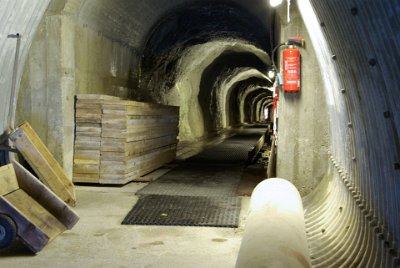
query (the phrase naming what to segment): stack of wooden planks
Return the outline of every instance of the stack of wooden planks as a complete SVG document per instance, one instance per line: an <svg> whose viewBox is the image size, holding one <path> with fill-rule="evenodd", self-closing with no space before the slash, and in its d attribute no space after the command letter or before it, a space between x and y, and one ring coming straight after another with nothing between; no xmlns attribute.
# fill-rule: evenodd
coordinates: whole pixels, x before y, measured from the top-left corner
<svg viewBox="0 0 400 268"><path fill-rule="evenodd" d="M178 133L179 111L178 107L124 100L116 97L88 94L90 95L77 95L76 110L76 131L74 165L74 182L84 182L108 184L124 184L130 181L141 181L141 176L150 172L173 160L176 154L176 138Z"/></svg>

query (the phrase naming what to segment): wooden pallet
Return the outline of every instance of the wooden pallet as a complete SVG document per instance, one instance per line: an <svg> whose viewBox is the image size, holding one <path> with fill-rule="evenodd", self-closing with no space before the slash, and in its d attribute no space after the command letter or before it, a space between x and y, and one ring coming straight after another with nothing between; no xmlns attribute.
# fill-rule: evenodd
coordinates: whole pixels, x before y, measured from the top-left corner
<svg viewBox="0 0 400 268"><path fill-rule="evenodd" d="M55 193L65 202L75 207L76 199L73 182L67 176L63 169L55 159L28 122L24 122L16 128L14 132L10 134L10 138L18 150L23 156L35 172L41 181Z"/></svg>
<svg viewBox="0 0 400 268"><path fill-rule="evenodd" d="M108 184L123 184L135 180L140 180L141 176L150 172L175 159L178 130L179 114L178 107L124 100L114 97L99 95L78 95L76 105L76 129L74 163L74 182L88 182Z"/></svg>

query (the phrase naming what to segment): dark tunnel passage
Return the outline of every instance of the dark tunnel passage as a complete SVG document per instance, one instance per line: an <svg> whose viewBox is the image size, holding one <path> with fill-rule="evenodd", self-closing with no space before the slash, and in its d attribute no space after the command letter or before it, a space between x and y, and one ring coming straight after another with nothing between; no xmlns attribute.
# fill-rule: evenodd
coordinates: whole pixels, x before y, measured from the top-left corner
<svg viewBox="0 0 400 268"><path fill-rule="evenodd" d="M218 96L216 92L219 87L221 87L222 79L231 75L236 69L243 68L249 68L258 70L260 73L264 73L267 68L266 63L250 52L240 53L229 51L225 51L210 64L207 67L203 72L200 83L199 102L203 104L202 110L205 121L205 128L211 132L218 130L218 126L215 125L213 118L218 110L216 106ZM229 109L229 104L226 110L233 111L237 116L239 110ZM239 92L235 91L227 96L238 96ZM265 84L269 83L269 86L272 86L270 82L265 79L258 78L259 80L263 80ZM249 85L249 81L241 81L245 87ZM235 97L230 97L230 99L235 99ZM240 121L236 121L236 123L240 123Z"/></svg>
<svg viewBox="0 0 400 268"><path fill-rule="evenodd" d="M15 122L28 121L73 182L75 119L75 97L79 94L100 94L141 102L179 107L177 145L179 151L201 150L211 139L226 139L230 132L259 125L269 126L268 139L273 152L266 158L274 160L276 176L291 181L301 194L311 267L397 267L400 262L400 172L400 80L399 75L400 1L351 0L287 0L275 8L267 0L150 0L146 1L132 0L3 0L1 7L0 69L1 75L0 121L5 135L11 131L8 121L14 87L17 98ZM271 54L274 47L299 34L305 41L305 47L301 49L300 93L285 92L268 73L272 70ZM276 54L277 71L282 73L284 45ZM8 155L3 146L7 138L1 138L1 162L9 162ZM20 46L16 49L15 35L18 31L22 35ZM19 54L14 63L14 55L17 50ZM232 137L233 148L237 141Z"/></svg>

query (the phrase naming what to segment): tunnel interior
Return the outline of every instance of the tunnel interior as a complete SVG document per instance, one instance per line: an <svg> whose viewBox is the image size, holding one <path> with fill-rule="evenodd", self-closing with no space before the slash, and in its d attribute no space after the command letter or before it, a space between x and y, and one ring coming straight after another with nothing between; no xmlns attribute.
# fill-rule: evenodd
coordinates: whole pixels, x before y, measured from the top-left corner
<svg viewBox="0 0 400 268"><path fill-rule="evenodd" d="M18 69L17 122L29 121L68 175L72 175L74 134L74 104L76 94L104 94L139 101L179 106L179 144L195 144L235 128L261 123L273 123L273 115L278 116L274 144L276 148L276 176L287 179L296 186L303 198L305 221L312 267L395 267L399 262L400 181L399 108L400 102L397 60L400 56L395 44L399 41L399 4L388 0L378 2L308 0L286 1L274 9L264 0L241 1L237 0L169 0L130 1L126 0L40 0L32 1L30 10L16 7L17 12L7 20L15 22L3 31L24 31ZM271 54L274 47L297 34L305 39L306 47L301 49L301 92L289 93L279 90L277 109L273 94L275 79L266 75L272 67ZM12 60L5 57L14 51L14 44L4 40L1 57L5 59L0 65L6 77L0 83L5 89L11 85ZM2 118L7 119L8 95L2 99ZM13 0L6 0L8 8L14 7ZM277 53L276 62L281 65L281 54ZM22 16L28 20L17 21L17 16ZM6 129L6 119L1 126Z"/></svg>

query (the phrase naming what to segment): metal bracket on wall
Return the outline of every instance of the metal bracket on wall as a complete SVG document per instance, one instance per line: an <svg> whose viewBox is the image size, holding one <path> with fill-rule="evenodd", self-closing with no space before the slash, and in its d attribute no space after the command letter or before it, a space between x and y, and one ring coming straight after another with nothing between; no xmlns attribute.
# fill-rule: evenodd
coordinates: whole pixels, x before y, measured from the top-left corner
<svg viewBox="0 0 400 268"><path fill-rule="evenodd" d="M14 34L10 34L6 37L9 38L15 38L17 39L16 46L13 71L12 80L9 111L8 118L8 131L14 130L15 111L16 109L16 100L17 96L16 91L16 85L18 68L19 54L21 37L22 36L18 33Z"/></svg>

